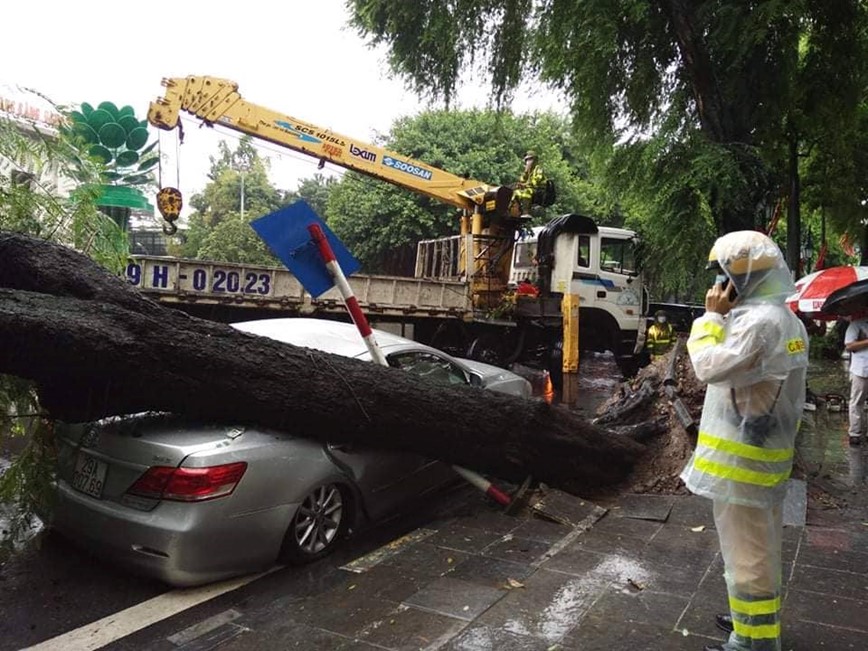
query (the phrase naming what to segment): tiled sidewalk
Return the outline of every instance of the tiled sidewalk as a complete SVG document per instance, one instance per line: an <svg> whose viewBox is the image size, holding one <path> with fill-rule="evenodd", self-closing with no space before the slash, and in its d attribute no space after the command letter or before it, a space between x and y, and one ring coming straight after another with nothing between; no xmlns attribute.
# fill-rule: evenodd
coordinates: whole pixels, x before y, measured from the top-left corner
<svg viewBox="0 0 868 651"><path fill-rule="evenodd" d="M698 497L628 496L607 512L575 498L574 512L585 519L578 529L543 520L511 517L477 501L478 510L426 524L409 543L387 546L375 553L368 569L359 573L341 570L327 586L297 593L263 611L246 613L232 624L244 631L219 648L240 650L274 648L333 649L435 649L477 651L593 651L698 650L723 638L712 622L714 613L726 611L726 594L709 501ZM784 649L802 651L817 649L868 649L868 529L865 511L823 513L819 521L785 529L785 564Z"/></svg>

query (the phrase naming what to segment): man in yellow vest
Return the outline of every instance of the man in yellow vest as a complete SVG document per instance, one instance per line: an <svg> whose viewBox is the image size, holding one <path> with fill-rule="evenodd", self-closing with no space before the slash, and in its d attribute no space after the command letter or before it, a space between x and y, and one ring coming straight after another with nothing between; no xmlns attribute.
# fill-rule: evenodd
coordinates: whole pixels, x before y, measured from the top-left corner
<svg viewBox="0 0 868 651"><path fill-rule="evenodd" d="M546 179L542 169L539 165L536 151L530 150L524 156L525 167L518 181L513 188L513 198L519 205L521 214L525 215L530 213L534 192L543 187Z"/></svg>
<svg viewBox="0 0 868 651"><path fill-rule="evenodd" d="M730 634L724 645L706 646L704 651L781 651L781 579L782 513L787 480L792 469L795 439L805 399L808 338L804 325L784 302L796 289L778 246L764 234L752 230L727 233L716 241L709 256L709 268L717 268L720 278L706 294L704 315L695 320L686 346L697 378L707 385L696 448L681 476L690 492L712 499L716 530L725 566L730 612L716 617L717 625Z"/></svg>
<svg viewBox="0 0 868 651"><path fill-rule="evenodd" d="M668 352L671 348L675 340L675 335L673 327L668 321L667 313L663 310L658 310L655 314L655 321L649 328L647 334L647 345L649 353L652 359L656 359Z"/></svg>

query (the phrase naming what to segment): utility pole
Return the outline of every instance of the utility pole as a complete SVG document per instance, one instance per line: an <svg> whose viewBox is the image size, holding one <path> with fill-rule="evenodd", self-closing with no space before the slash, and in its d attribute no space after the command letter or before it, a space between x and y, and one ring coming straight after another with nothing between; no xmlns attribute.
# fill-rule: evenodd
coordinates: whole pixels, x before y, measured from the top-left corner
<svg viewBox="0 0 868 651"><path fill-rule="evenodd" d="M240 179L240 215L243 221L245 217L246 200L245 189L245 176L252 168L251 162L247 156L239 155L239 152L236 152L232 160L232 167L239 173Z"/></svg>
<svg viewBox="0 0 868 651"><path fill-rule="evenodd" d="M242 220L244 220L245 210L245 189L244 182L245 170L242 168L240 172L240 215Z"/></svg>

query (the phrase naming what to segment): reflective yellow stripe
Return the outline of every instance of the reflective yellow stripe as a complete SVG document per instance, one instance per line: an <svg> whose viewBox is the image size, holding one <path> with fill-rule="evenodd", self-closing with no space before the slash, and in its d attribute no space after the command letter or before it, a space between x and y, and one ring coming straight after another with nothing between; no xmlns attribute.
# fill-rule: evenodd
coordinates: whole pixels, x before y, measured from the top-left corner
<svg viewBox="0 0 868 651"><path fill-rule="evenodd" d="M706 321L694 322L690 335L691 337L698 336L709 336L720 342L724 340L724 326L713 321L707 320Z"/></svg>
<svg viewBox="0 0 868 651"><path fill-rule="evenodd" d="M733 597L729 597L729 603L730 607L734 612L751 616L777 614L781 607L781 601L780 597L765 600L753 601L747 601Z"/></svg>
<svg viewBox="0 0 868 651"><path fill-rule="evenodd" d="M751 460L774 462L790 461L793 457L793 449L780 449L764 448L730 440L722 439L701 431L698 438L698 444L713 449Z"/></svg>
<svg viewBox="0 0 868 651"><path fill-rule="evenodd" d="M780 623L757 625L750 625L742 623L735 619L733 621L735 633L742 637L753 639L775 639L779 637L781 629Z"/></svg>
<svg viewBox="0 0 868 651"><path fill-rule="evenodd" d="M790 471L779 473L768 473L738 468L700 458L696 458L694 465L696 469L711 475L722 478L755 485L770 487L775 486L788 478Z"/></svg>
<svg viewBox="0 0 868 651"><path fill-rule="evenodd" d="M710 321L694 322L687 344L688 352L692 353L712 345L722 342L724 339L724 327L717 323Z"/></svg>

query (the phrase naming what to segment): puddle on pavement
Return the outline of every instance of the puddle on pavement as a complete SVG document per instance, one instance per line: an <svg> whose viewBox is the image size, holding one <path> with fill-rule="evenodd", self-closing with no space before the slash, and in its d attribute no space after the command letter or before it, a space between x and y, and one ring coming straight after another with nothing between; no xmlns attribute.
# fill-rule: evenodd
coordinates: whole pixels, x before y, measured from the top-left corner
<svg viewBox="0 0 868 651"><path fill-rule="evenodd" d="M603 587L598 578L572 579L557 589L546 605L539 610L525 613L520 613L518 617L507 619L503 624L503 629L511 633L532 637L541 637L550 642L556 642L576 626L586 610L591 606Z"/></svg>
<svg viewBox="0 0 868 651"><path fill-rule="evenodd" d="M653 578L652 574L634 559L615 554L606 556L590 573L608 581L613 585L620 586L623 592L632 592L629 586L634 585L645 585Z"/></svg>
<svg viewBox="0 0 868 651"><path fill-rule="evenodd" d="M561 639L580 622L588 610L606 590L614 587L621 591L632 592L630 586L649 584L654 575L638 561L621 554L607 554L581 577L571 579L553 591L544 603L532 603L533 607L519 610L518 616L507 618L503 623L503 629L515 634L542 638L553 643ZM544 589L541 594L549 594Z"/></svg>
<svg viewBox="0 0 868 651"><path fill-rule="evenodd" d="M816 411L806 411L797 441L797 451L803 466L810 475L828 479L855 487L861 486L865 480L865 458L868 445L851 447L848 442L849 415L846 402L849 398L849 359L832 360L812 360L808 370L808 387L819 399ZM838 406L835 400L824 400L828 396L843 396L844 402Z"/></svg>
<svg viewBox="0 0 868 651"><path fill-rule="evenodd" d="M596 409L613 395L617 388L623 381L623 377L617 365L614 355L610 352L601 353L589 352L583 354L580 365L579 378L579 396L575 408L589 419L595 415Z"/></svg>

